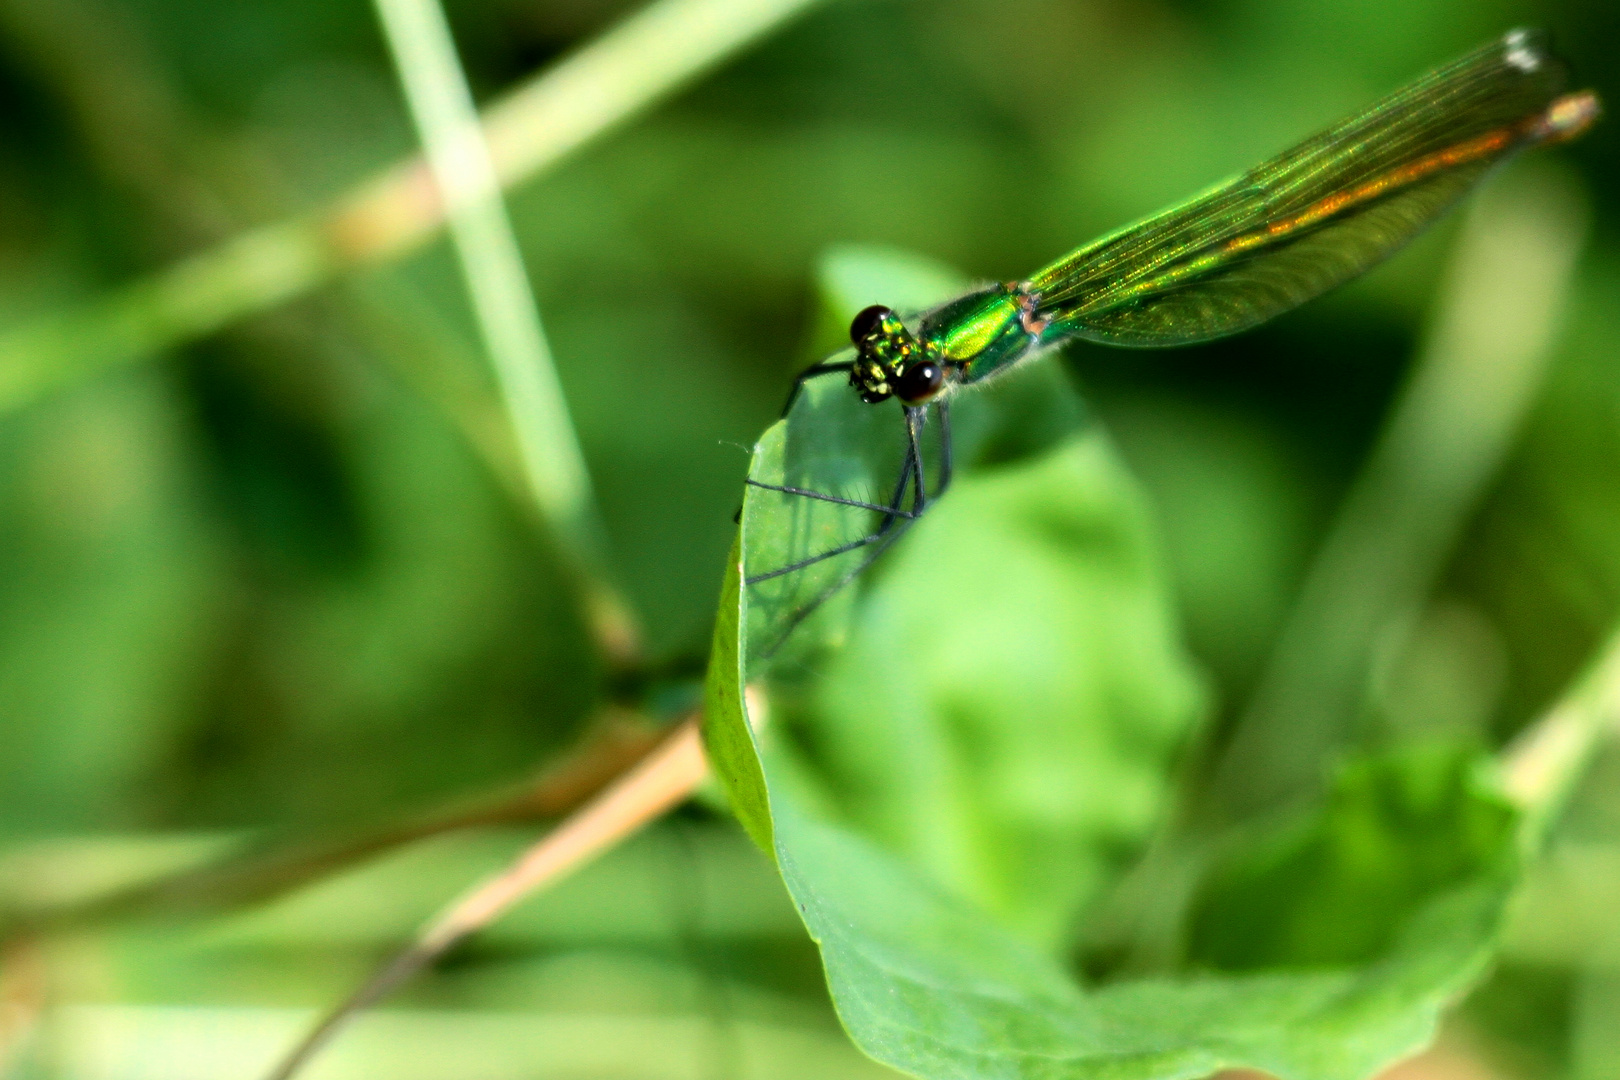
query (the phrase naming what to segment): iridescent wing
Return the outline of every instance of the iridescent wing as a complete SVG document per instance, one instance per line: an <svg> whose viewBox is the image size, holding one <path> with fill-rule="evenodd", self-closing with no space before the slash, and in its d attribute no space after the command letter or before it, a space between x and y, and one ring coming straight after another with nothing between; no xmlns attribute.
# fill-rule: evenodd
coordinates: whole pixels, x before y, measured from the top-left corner
<svg viewBox="0 0 1620 1080"><path fill-rule="evenodd" d="M1535 31L1514 30L1499 40L1428 74L1357 115L1196 198L1095 241L1033 275L1026 287L1040 298L1033 314L1050 321L1044 340L1075 336L1125 346L1171 346L1237 333L1288 310L1369 269L1430 224L1495 163L1525 146L1572 138L1598 115L1597 97L1589 91L1562 97L1568 74Z"/></svg>

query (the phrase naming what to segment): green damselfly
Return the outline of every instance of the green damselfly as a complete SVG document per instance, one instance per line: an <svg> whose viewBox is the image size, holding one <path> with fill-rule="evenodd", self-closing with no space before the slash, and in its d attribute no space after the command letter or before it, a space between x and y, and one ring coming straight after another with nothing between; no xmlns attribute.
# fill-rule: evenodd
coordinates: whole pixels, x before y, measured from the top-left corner
<svg viewBox="0 0 1620 1080"><path fill-rule="evenodd" d="M870 549L864 559L791 620L788 629L868 566L948 487L951 477L950 396L962 388L985 381L1071 338L1127 347L1169 347L1206 341L1250 329L1366 271L1425 229L1493 167L1524 148L1567 141L1583 133L1599 115L1600 102L1593 91L1565 92L1569 74L1538 32L1519 28L1400 89L1358 114L1188 201L1091 242L1021 281L984 286L909 319L880 304L861 310L849 327L855 357L816 364L796 378L788 409L807 379L843 372L862 400L875 405L894 399L900 404L906 440L904 463L887 504L749 480L753 486L879 514L870 533L746 580L750 586L858 549ZM933 492L927 488L918 435L932 411L940 423L941 455Z"/></svg>

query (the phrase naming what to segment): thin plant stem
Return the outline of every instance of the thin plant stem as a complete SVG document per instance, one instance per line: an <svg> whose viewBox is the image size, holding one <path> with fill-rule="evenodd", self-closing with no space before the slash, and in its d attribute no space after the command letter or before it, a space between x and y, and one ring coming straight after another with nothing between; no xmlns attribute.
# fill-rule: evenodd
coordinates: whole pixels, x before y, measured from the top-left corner
<svg viewBox="0 0 1620 1080"><path fill-rule="evenodd" d="M695 715L678 725L658 747L601 793L524 852L503 871L478 884L427 922L409 946L388 960L371 979L334 1010L327 1014L269 1075L268 1080L289 1080L356 1015L381 999L475 931L489 924L523 899L598 856L684 800L709 773L699 729L700 719Z"/></svg>
<svg viewBox="0 0 1620 1080"><path fill-rule="evenodd" d="M1608 738L1620 732L1620 628L1616 628L1568 693L1534 724L1523 730L1501 754L1504 788L1524 814L1523 836L1526 849L1532 853L1539 852L1598 747Z"/></svg>
<svg viewBox="0 0 1620 1080"><path fill-rule="evenodd" d="M79 306L42 315L0 335L0 411L16 409L121 364L145 359L298 297L348 269L397 257L430 237L444 221L443 205L424 161L414 159L385 169L324 209L258 228ZM813 5L817 0L657 0L486 110L484 128L494 169L503 188L553 167L570 154L663 99Z"/></svg>
<svg viewBox="0 0 1620 1080"><path fill-rule="evenodd" d="M49 996L50 972L39 941L27 934L7 940L0 947L0 1075L11 1076L20 1071L26 1048L46 1009Z"/></svg>
<svg viewBox="0 0 1620 1080"><path fill-rule="evenodd" d="M634 767L659 745L665 735L639 714L610 707L603 710L576 751L524 781L451 802L364 833L336 838L271 842L146 882L48 907L4 911L5 942L22 936L60 933L118 918L212 914L266 901L396 849L451 832L494 825L559 818L579 808Z"/></svg>
<svg viewBox="0 0 1620 1080"><path fill-rule="evenodd" d="M1474 506L1506 456L1540 385L1552 352L1586 220L1584 195L1572 180L1553 171L1525 168L1486 190L1469 216L1427 341L1365 465L1339 510L1214 776L1212 794L1224 814L1239 816L1309 792L1322 776L1321 762L1351 735L1362 708L1375 644L1379 636L1421 607Z"/></svg>
<svg viewBox="0 0 1620 1080"><path fill-rule="evenodd" d="M493 364L505 412L515 434L529 491L555 536L566 561L584 586L589 620L605 653L621 663L630 663L639 652L637 627L629 607L611 581L603 534L589 476L490 154L444 13L437 0L376 0L376 6L441 198L484 345Z"/></svg>

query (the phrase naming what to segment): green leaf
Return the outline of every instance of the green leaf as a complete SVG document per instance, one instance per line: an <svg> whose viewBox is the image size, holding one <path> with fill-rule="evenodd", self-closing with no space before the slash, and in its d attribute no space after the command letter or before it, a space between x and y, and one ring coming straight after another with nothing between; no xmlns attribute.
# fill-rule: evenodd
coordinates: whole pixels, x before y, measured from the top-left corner
<svg viewBox="0 0 1620 1080"><path fill-rule="evenodd" d="M741 535L729 555L717 617L706 686L705 719L702 731L707 757L723 784L733 809L752 839L768 854L773 851L772 827L765 781L743 691L739 622L741 603Z"/></svg>
<svg viewBox="0 0 1620 1080"><path fill-rule="evenodd" d="M1167 809L1173 760L1201 712L1201 694L1181 651L1141 500L1100 432L1093 430L1021 463L966 477L915 530L859 606L847 648L829 662L802 728L815 753L815 773L842 819L992 913L1026 939L1056 953L1067 945L1079 913L1145 840Z"/></svg>
<svg viewBox="0 0 1620 1080"><path fill-rule="evenodd" d="M1386 757L1354 761L1339 769L1326 809L1274 835L1229 854L1208 876L1192 909L1190 954L1196 960L1229 970L1364 962L1385 951L1402 923L1423 901L1473 879L1486 879L1510 869L1516 812L1481 776L1481 764L1472 753L1449 746L1418 746Z"/></svg>
<svg viewBox="0 0 1620 1080"><path fill-rule="evenodd" d="M922 1077L1005 1077L1023 1080L1200 1080L1225 1067L1256 1067L1288 1080L1361 1080L1429 1040L1439 1009L1478 974L1500 912L1503 890L1490 884L1468 885L1436 899L1408 923L1391 952L1364 967L1303 973L1136 980L1089 992L1075 984L1062 968L996 927L991 921L847 830L810 820L787 799L775 798L778 856L785 880L820 948L839 1015L857 1045L879 1060Z"/></svg>
<svg viewBox="0 0 1620 1080"><path fill-rule="evenodd" d="M1324 956L1273 952L1241 973L1190 972L1084 988L1061 959L1088 904L1145 842L1169 803L1176 755L1200 709L1196 682L1181 654L1141 500L1099 430L1087 427L1057 365L1040 361L952 402L960 477L955 488L885 557L796 626L800 610L850 572L849 555L744 588L740 582L871 529L876 514L750 487L717 631L707 722L714 763L752 836L768 847L821 954L838 1013L858 1046L880 1061L922 1077L1195 1079L1228 1067L1260 1067L1288 1080L1358 1080L1428 1040L1439 1012L1486 963L1506 889L1512 829L1505 810L1452 759L1352 769L1312 835L1342 838L1337 874L1277 878L1270 908L1304 920L1337 895L1357 838L1376 837L1398 867L1422 870L1418 882L1364 886L1382 905L1337 967L1299 968ZM837 377L811 381L787 422L774 425L756 445L750 477L866 499L891 483L901 452L896 411L862 405ZM757 737L748 730L743 682L765 687L773 716ZM1463 852L1443 866L1434 853Z"/></svg>

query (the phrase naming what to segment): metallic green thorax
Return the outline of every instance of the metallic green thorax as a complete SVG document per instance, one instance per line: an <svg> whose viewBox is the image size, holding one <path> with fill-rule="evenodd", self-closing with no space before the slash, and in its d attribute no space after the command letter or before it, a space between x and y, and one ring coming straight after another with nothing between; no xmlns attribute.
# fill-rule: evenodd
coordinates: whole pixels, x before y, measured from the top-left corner
<svg viewBox="0 0 1620 1080"><path fill-rule="evenodd" d="M859 338L850 380L870 403L896 396L915 406L952 387L981 381L1062 340L1076 337L1115 345L1155 347L1183 345L1233 334L1268 320L1369 269L1428 226L1491 168L1523 148L1566 141L1584 133L1601 111L1594 92L1564 93L1568 74L1535 31L1514 30L1488 45L1432 72L1359 114L1200 196L1086 245L1019 282L985 287L923 314L914 335L890 312ZM903 379L914 363L937 363L944 373L923 392L917 379Z"/></svg>
<svg viewBox="0 0 1620 1080"><path fill-rule="evenodd" d="M911 405L900 390L900 376L911 365L927 359L941 366L947 375L942 390L952 385L976 382L1002 371L1042 347L1045 324L1034 315L1035 297L1020 285L1008 284L983 288L926 313L914 335L897 316L889 312L856 342L857 354L849 378L867 402L876 403L898 394Z"/></svg>
<svg viewBox="0 0 1620 1080"><path fill-rule="evenodd" d="M924 319L918 335L927 343L937 347L949 374L948 380L958 383L973 383L997 374L1042 347L1047 323L1036 314L1037 298L1020 284L1002 284L971 293L930 312Z"/></svg>

